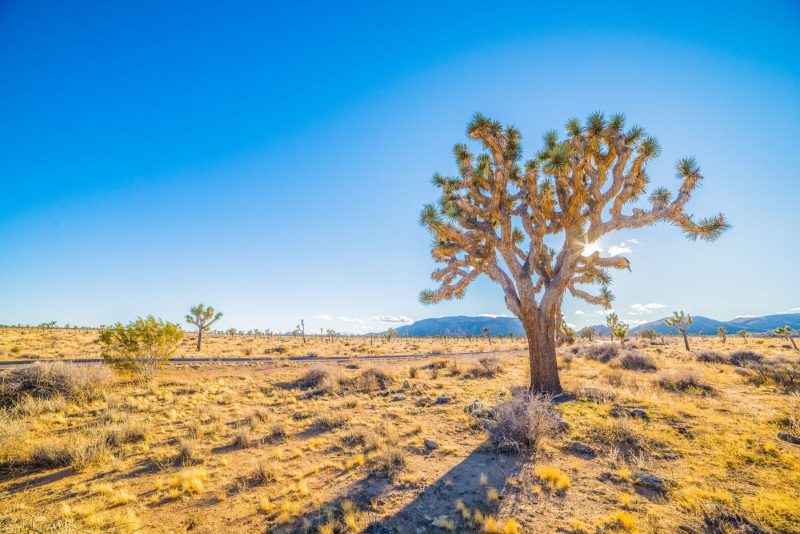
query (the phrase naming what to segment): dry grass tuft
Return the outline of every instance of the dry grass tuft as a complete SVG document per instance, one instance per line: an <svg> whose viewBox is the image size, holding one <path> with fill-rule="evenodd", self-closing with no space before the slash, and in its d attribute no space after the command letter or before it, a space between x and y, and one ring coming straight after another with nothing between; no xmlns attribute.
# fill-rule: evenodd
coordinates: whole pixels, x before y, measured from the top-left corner
<svg viewBox="0 0 800 534"><path fill-rule="evenodd" d="M32 365L18 369L11 370L0 383L0 405L10 405L15 404L25 397L30 397L38 399L47 399L58 397L79 401L93 400L100 397L112 380L113 375L110 369L104 365L83 365L67 364L59 362L51 363L36 362Z"/></svg>
<svg viewBox="0 0 800 534"><path fill-rule="evenodd" d="M689 370L678 370L665 373L658 378L657 383L661 388L667 391L684 393L685 392L691 392L703 395L713 395L715 392L714 388L701 379L699 373Z"/></svg>
<svg viewBox="0 0 800 534"><path fill-rule="evenodd" d="M542 466L535 466L534 473L542 482L544 482L549 490L554 492L567 490L571 485L569 477L556 467L551 466L541 465Z"/></svg>
<svg viewBox="0 0 800 534"><path fill-rule="evenodd" d="M502 367L500 362L497 358L489 357L479 359L478 364L472 367L466 372L465 376L469 378L493 378L502 372Z"/></svg>
<svg viewBox="0 0 800 534"><path fill-rule="evenodd" d="M618 365L622 368L628 370L634 370L638 371L651 372L656 370L657 366L651 356L631 350L624 353L617 361Z"/></svg>
<svg viewBox="0 0 800 534"><path fill-rule="evenodd" d="M558 418L553 409L549 398L527 392L516 395L510 399L499 404L496 408L496 420L489 430L493 443L500 449L522 454L535 454L541 440L557 428Z"/></svg>

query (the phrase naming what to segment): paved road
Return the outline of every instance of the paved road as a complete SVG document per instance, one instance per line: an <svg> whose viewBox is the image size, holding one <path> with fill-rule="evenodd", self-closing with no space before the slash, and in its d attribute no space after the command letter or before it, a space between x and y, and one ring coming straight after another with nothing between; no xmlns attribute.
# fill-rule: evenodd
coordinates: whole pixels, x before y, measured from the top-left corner
<svg viewBox="0 0 800 534"><path fill-rule="evenodd" d="M313 362L326 363L331 362L366 361L411 360L434 358L447 358L527 352L522 350L501 350L488 352L471 352L436 354L407 354L385 355L345 356L326 356L322 357L310 356L294 356L284 357L276 356L254 357L177 357L164 363L175 365L202 364L213 364L269 363L290 361L295 362ZM0 369L31 365L37 362L50 362L57 361L74 364L100 364L104 361L99 358L78 358L76 359L42 360L14 360L0 361Z"/></svg>

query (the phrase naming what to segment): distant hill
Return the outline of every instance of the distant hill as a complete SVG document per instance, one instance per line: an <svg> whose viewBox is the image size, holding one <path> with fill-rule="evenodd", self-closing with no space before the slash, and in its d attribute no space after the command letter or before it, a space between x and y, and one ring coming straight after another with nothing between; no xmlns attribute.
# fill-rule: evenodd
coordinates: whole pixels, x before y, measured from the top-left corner
<svg viewBox="0 0 800 534"><path fill-rule="evenodd" d="M489 337L507 336L510 332L516 336L524 335L524 330L521 323L518 319L509 317L483 317L451 316L445 317L424 319L396 329L398 334L414 336L432 336L437 335L460 336L466 336L470 335L477 336L483 335L484 329L489 327Z"/></svg>
<svg viewBox="0 0 800 534"><path fill-rule="evenodd" d="M727 321L721 321L702 316L693 316L693 324L686 330L691 334L697 334L701 333L714 335L719 327L724 327L730 335L742 330L753 333L768 333L778 327L789 326L796 329L800 328L800 313L795 314L779 314L757 317L739 318ZM631 328L630 333L635 334L646 329L652 329L662 335L678 333L676 329L665 324L664 320L666 317ZM604 334L608 336L608 327L597 325L596 328Z"/></svg>
<svg viewBox="0 0 800 534"><path fill-rule="evenodd" d="M454 336L483 335L484 328L489 328L489 335L493 337L506 336L511 332L516 336L525 334L519 319L511 317L489 317L449 316L445 317L423 319L396 329L398 334L413 336L430 336L443 335ZM693 316L694 322L687 331L691 334L697 334L701 331L705 334L713 335L721 325L732 335L741 330L753 333L769 333L775 328L785 326L800 329L800 313L794 314L781 314L758 317L739 318L727 321L721 321L701 316ZM649 328L663 335L676 333L675 329L666 325L663 318L631 328L630 333L634 334ZM601 335L608 335L609 331L605 325L594 325Z"/></svg>

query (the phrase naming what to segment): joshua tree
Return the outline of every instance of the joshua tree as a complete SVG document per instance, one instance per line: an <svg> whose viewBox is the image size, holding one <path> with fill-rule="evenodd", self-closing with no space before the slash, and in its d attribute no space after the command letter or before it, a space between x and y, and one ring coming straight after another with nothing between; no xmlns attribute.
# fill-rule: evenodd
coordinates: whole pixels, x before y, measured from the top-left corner
<svg viewBox="0 0 800 534"><path fill-rule="evenodd" d="M739 330L737 333L743 340L746 345L747 343L747 332L744 330Z"/></svg>
<svg viewBox="0 0 800 534"><path fill-rule="evenodd" d="M674 312L672 317L664 319L664 323L671 327L675 327L681 334L683 338L686 350L690 352L690 349L687 334L687 330L693 321L691 315L684 314L684 311Z"/></svg>
<svg viewBox="0 0 800 534"><path fill-rule="evenodd" d="M640 333L639 331L639 335L642 339L646 339L652 341L658 338L658 333L653 329L649 328L643 330Z"/></svg>
<svg viewBox="0 0 800 534"><path fill-rule="evenodd" d="M612 282L607 269L629 269L629 261L621 256L603 257L593 244L604 235L615 231L646 227L664 221L679 227L690 239L714 240L729 227L722 213L698 221L684 211L686 204L702 177L694 157L677 161L678 177L683 181L674 200L667 188L657 188L651 192L647 209L630 206L645 194L649 179L645 165L660 153L659 143L638 125L626 130L621 113L607 118L600 112L590 115L584 126L576 118L567 121L565 139L552 130L544 135L544 147L528 162L521 164L521 133L477 113L467 128L467 136L480 142L485 152L475 157L464 143L455 146L454 152L459 171L457 178L435 175L432 182L443 190L440 202L424 206L419 221L433 233L432 257L446 265L432 274L439 287L420 293L423 304L462 297L468 285L483 273L502 287L508 309L521 320L529 342L530 390L555 394L561 392L555 350L555 337L565 291L592 304L609 307L613 297L607 286ZM601 286L598 295L578 287L586 283ZM559 251L549 247L556 240L562 240Z"/></svg>
<svg viewBox="0 0 800 534"><path fill-rule="evenodd" d="M585 327L579 331L579 337L582 339L586 339L592 341L597 334L596 328L592 327Z"/></svg>
<svg viewBox="0 0 800 534"><path fill-rule="evenodd" d="M486 337L490 345L492 344L490 334L490 328L488 327L484 327L482 333L484 337Z"/></svg>
<svg viewBox="0 0 800 534"><path fill-rule="evenodd" d="M304 321L305 320L301 319L300 323L297 325L293 333L294 336L301 335L302 337L302 342L304 345L306 341L304 327Z"/></svg>
<svg viewBox="0 0 800 534"><path fill-rule="evenodd" d="M613 344L614 335L613 334L614 327L618 324L619 320L618 316L614 311L606 316L606 325L608 325L611 342Z"/></svg>
<svg viewBox="0 0 800 534"><path fill-rule="evenodd" d="M626 323L622 322L618 322L613 326L612 331L612 336L620 340L621 345L624 349L624 342L628 332L629 327Z"/></svg>
<svg viewBox="0 0 800 534"><path fill-rule="evenodd" d="M723 345L724 344L726 343L727 335L727 331L725 327L721 326L717 328L717 335L721 337Z"/></svg>
<svg viewBox="0 0 800 534"><path fill-rule="evenodd" d="M790 342L794 349L795 350L799 350L792 336L793 330L790 326L786 326L782 328L778 328L774 329L774 333Z"/></svg>
<svg viewBox="0 0 800 534"><path fill-rule="evenodd" d="M197 327L197 340L196 349L199 353L201 349L202 338L203 332L210 330L210 327L223 316L222 312L215 312L214 308L210 306L206 307L201 303L190 308L190 314L187 314L185 318L188 323Z"/></svg>

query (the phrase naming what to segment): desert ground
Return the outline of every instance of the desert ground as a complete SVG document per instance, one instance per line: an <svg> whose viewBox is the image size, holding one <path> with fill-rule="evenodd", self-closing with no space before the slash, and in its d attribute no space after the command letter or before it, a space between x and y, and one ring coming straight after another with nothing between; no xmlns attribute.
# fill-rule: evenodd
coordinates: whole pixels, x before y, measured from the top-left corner
<svg viewBox="0 0 800 534"><path fill-rule="evenodd" d="M560 347L559 365L566 394L525 420L536 427L536 444L517 453L513 441L497 441L497 426L527 380L527 352L448 357L429 355L413 360L373 364L355 359L345 363L291 362L165 366L150 384L111 372L105 366L43 365L31 381L11 391L22 370L3 370L4 404L0 414L0 532L310 532L329 533L542 532L800 532L800 439L800 378L798 353L776 338L719 340L692 338L689 353L678 338L650 341L634 339L612 351L606 339ZM295 340L252 340L210 336L206 351L262 353L279 342L295 353L312 350L325 354L369 354L371 350L403 352L466 351L487 341L450 340L446 349L439 340L397 339L370 349L368 340L354 338L304 347ZM91 332L38 332L35 344L20 337L3 337L3 358L30 353L43 360L96 352ZM74 384L55 393L35 388L47 375ZM510 348L495 340L492 349Z"/></svg>
<svg viewBox="0 0 800 534"><path fill-rule="evenodd" d="M499 336L471 338L446 336L427 337L381 336L334 336L306 335L305 342L301 336L282 335L204 334L200 353L196 349L196 333L187 332L177 352L176 357L224 357L303 356L352 356L406 354L435 354L523 349L527 346L525 340L518 337ZM99 330L90 329L66 329L0 328L0 360L39 360L85 358L100 358Z"/></svg>

